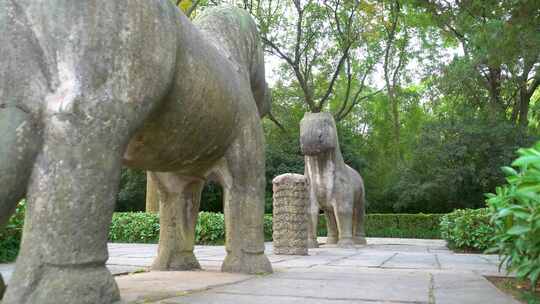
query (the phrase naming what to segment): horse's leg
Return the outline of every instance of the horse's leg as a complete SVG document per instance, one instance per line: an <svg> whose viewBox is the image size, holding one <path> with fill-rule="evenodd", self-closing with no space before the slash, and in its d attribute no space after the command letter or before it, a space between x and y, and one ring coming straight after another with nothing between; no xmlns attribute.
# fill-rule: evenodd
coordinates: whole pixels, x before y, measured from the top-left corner
<svg viewBox="0 0 540 304"><path fill-rule="evenodd" d="M39 149L41 141L35 120L29 114L19 107L7 105L2 105L0 99L0 186L0 227L5 225L15 210L18 202L25 196L31 171L35 157Z"/></svg>
<svg viewBox="0 0 540 304"><path fill-rule="evenodd" d="M325 210L326 221L327 227L327 240L326 244L336 244L338 241L338 231L336 219L335 215L333 211L334 210L328 209L330 210Z"/></svg>
<svg viewBox="0 0 540 304"><path fill-rule="evenodd" d="M226 245L227 255L222 266L222 271L229 272L258 273L265 273L272 272L272 267L264 252L263 218L264 214L265 173L264 142L261 123L253 103L253 108L248 115L243 115L244 125L238 130L239 134L226 153L225 157L215 171L220 177L224 192L224 208L226 231Z"/></svg>
<svg viewBox="0 0 540 304"><path fill-rule="evenodd" d="M155 178L160 199L160 234L158 255L153 264L152 268L156 270L185 270L200 269L200 266L193 252L195 240L195 228L198 216L201 193L204 186L204 179L181 176L174 173L152 173L152 178Z"/></svg>
<svg viewBox="0 0 540 304"><path fill-rule="evenodd" d="M147 183L146 186L146 206L145 211L148 213L158 213L159 211L159 199L157 187L154 174L150 171L147 171L146 174Z"/></svg>
<svg viewBox="0 0 540 304"><path fill-rule="evenodd" d="M47 86L46 74L42 66L40 49L36 45L36 40L31 30L28 26L29 23L21 8L25 5L19 5L14 1L0 1L0 129L0 229L7 223L16 209L18 202L25 197L35 159L41 145L41 121L37 115L38 109L43 100L45 93L43 89ZM5 287L1 274L0 276L0 300Z"/></svg>
<svg viewBox="0 0 540 304"><path fill-rule="evenodd" d="M32 167L41 142L36 122L29 113L18 107L0 104L0 186L0 227L1 228L7 223L10 217L14 212L19 201L25 196ZM5 284L0 273L0 300L5 290Z"/></svg>
<svg viewBox="0 0 540 304"><path fill-rule="evenodd" d="M95 117L88 121L74 113L64 113L48 117L42 150L38 156L36 165L30 182L26 220L21 250L11 285L6 296L6 303L111 303L119 300L119 292L113 277L104 265L108 257L107 248L108 227L111 221L120 174L121 158L129 133L114 119L103 121L101 117Z"/></svg>
<svg viewBox="0 0 540 304"><path fill-rule="evenodd" d="M354 243L360 245L364 245L367 243L365 237L365 203L364 188L363 183L358 184L357 192L358 192L355 196L353 220L354 225L353 230L354 235L353 239Z"/></svg>
<svg viewBox="0 0 540 304"><path fill-rule="evenodd" d="M351 191L336 191L336 193L332 203L337 223L339 237L337 245L341 247L348 247L354 245L353 238L353 199Z"/></svg>
<svg viewBox="0 0 540 304"><path fill-rule="evenodd" d="M308 248L318 248L317 236L318 232L319 210L320 211L318 203L314 197L314 195L310 194L309 211L308 218L309 222L308 227ZM311 187L310 192L311 194Z"/></svg>
<svg viewBox="0 0 540 304"><path fill-rule="evenodd" d="M25 8L55 18L42 18L46 25L37 28L52 31L43 34L48 48L43 51L53 52L54 64L50 61L41 62L50 68L53 81L44 101L42 120L44 124L43 142L33 168L28 191L28 203L21 249L3 304L51 304L114 303L120 298L117 286L105 263L108 258L107 246L108 230L114 209L123 153L131 137L167 92L172 79L177 47L174 23L159 6L166 3L158 1L118 1L86 1L52 2L29 3ZM100 13L94 13L97 6Z"/></svg>

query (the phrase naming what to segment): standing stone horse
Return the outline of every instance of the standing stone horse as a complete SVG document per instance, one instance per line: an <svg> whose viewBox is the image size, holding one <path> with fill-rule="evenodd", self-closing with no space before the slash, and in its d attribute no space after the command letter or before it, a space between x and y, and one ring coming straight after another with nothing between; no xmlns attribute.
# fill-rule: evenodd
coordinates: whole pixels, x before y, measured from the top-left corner
<svg viewBox="0 0 540 304"><path fill-rule="evenodd" d="M255 273L271 272L271 266L264 252L263 227L264 199L264 143L260 117L269 111L262 50L255 24L246 12L229 6L209 10L193 24L168 0L80 0L20 1L0 0L0 224L5 224L20 198L27 197L27 211L20 254L4 299L3 304L50 303L113 303L120 299L117 285L106 267L108 227L113 213L122 164L155 172L163 200L159 253L153 267L159 269L190 269L198 265L193 254L194 231L201 190L209 172L217 176L224 187L227 255L222 267L223 271Z"/></svg>
<svg viewBox="0 0 540 304"><path fill-rule="evenodd" d="M305 156L305 173L310 183L310 227L308 243L310 247L317 247L317 228L320 208L324 211L327 222L327 244L336 244L343 247L366 244L364 228L365 206L365 194L363 181L359 173L344 163L340 149L335 121L329 113L306 113L300 123L300 143L302 151Z"/></svg>

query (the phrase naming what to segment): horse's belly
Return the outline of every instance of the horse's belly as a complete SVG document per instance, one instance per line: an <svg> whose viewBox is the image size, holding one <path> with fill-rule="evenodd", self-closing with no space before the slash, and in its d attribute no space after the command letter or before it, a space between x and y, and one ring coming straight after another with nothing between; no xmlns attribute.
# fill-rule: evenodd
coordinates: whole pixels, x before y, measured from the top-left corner
<svg viewBox="0 0 540 304"><path fill-rule="evenodd" d="M222 157L232 141L235 133L237 107L232 99L203 99L187 101L177 100L173 97L169 97L162 106L147 119L144 124L131 139L124 156L124 163L131 167L135 167L151 171L169 172L174 171L189 175L196 174L204 174L218 159Z"/></svg>
<svg viewBox="0 0 540 304"><path fill-rule="evenodd" d="M223 156L226 150L232 142L239 125L239 114L242 102L248 100L240 94L246 94L250 88L247 81L240 74L240 70L236 69L234 63L223 56L218 49L203 39L192 38L191 43L181 46L177 55L176 75L169 94L132 139L125 154L125 163L129 166L137 167L152 171L179 171L186 174L194 173L199 174L212 166L215 161Z"/></svg>

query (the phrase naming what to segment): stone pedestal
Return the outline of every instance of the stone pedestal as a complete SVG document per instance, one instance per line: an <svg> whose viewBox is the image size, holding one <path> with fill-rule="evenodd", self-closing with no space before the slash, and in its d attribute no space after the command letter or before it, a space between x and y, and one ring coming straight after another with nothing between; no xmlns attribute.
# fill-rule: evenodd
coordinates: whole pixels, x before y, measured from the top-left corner
<svg viewBox="0 0 540 304"><path fill-rule="evenodd" d="M307 178L303 175L295 174L283 174L273 179L273 236L274 254L289 255L308 255L308 209L309 203Z"/></svg>

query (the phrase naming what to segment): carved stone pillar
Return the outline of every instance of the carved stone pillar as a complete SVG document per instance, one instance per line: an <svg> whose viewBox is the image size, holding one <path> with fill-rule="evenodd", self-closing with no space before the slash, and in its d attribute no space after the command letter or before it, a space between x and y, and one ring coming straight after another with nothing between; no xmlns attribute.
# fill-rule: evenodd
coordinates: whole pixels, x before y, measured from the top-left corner
<svg viewBox="0 0 540 304"><path fill-rule="evenodd" d="M273 179L273 236L274 254L293 255L308 255L308 210L309 202L307 178L303 175L289 173L278 176Z"/></svg>

